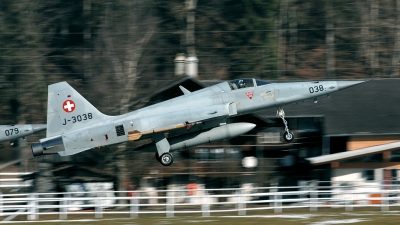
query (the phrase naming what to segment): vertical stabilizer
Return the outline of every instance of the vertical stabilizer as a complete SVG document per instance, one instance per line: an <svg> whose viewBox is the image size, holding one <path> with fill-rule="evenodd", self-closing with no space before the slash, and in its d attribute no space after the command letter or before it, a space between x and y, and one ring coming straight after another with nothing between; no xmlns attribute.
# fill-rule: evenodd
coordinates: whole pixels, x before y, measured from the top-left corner
<svg viewBox="0 0 400 225"><path fill-rule="evenodd" d="M47 121L47 138L64 134L76 130L96 124L105 121L109 116L103 114L99 111L90 103L66 82L62 82L54 84L48 86L48 98Z"/></svg>

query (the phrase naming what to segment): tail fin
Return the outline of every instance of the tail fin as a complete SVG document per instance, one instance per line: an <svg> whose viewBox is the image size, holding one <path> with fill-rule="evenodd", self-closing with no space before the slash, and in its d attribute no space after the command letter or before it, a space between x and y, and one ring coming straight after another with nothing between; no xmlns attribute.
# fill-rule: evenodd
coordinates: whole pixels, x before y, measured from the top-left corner
<svg viewBox="0 0 400 225"><path fill-rule="evenodd" d="M86 127L99 123L107 119L109 116L103 114L99 111L90 103L66 82L62 82L54 84L48 86L48 98L47 121L47 138L56 136Z"/></svg>

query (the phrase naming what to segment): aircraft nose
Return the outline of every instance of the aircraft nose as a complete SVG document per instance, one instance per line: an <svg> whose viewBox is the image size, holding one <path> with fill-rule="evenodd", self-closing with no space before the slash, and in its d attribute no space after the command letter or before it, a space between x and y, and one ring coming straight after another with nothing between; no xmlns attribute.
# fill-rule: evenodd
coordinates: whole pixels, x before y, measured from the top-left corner
<svg viewBox="0 0 400 225"><path fill-rule="evenodd" d="M47 129L47 125L45 124L32 124L32 130L34 133L37 132L42 131L46 129Z"/></svg>
<svg viewBox="0 0 400 225"><path fill-rule="evenodd" d="M338 91L354 86L365 82L367 81L337 81L338 90L340 90Z"/></svg>

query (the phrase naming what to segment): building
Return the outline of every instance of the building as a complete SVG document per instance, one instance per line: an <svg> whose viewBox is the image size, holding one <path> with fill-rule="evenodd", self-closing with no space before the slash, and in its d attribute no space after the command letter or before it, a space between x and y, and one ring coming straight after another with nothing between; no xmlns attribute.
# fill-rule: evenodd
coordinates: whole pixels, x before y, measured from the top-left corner
<svg viewBox="0 0 400 225"><path fill-rule="evenodd" d="M398 93L398 88L400 84L400 79L383 79L381 80L373 80L358 86L353 87L334 94L328 99L322 99L316 104L311 102L307 102L300 107L294 106L287 106L285 109L288 114L303 115L314 113L324 115L325 121L324 125L323 150L323 155L357 150L366 148L400 141L400 121L397 119L400 115L400 97ZM400 151L395 148L376 154L333 162L329 163L331 181L336 182L351 182L356 181L360 183L383 182L388 184L399 180L400 159L399 156Z"/></svg>
<svg viewBox="0 0 400 225"><path fill-rule="evenodd" d="M268 109L255 114L233 118L238 121L251 121L257 124L257 128L246 135L231 140L227 143L214 143L210 145L199 146L194 149L197 164L201 164L209 170L194 171L195 176L207 177L208 181L203 183L212 183L210 169L213 162L229 161L238 167L242 167L240 158L251 156L256 157L258 162L257 168L247 169L242 168L238 171L232 171L233 176L240 174L247 177L238 182L245 183L249 180L257 181L256 177L263 177L268 174L286 177L286 180L293 180L350 181L368 182L372 180L398 180L400 174L397 169L400 165L399 151L391 151L312 167L307 162L306 158L322 155L338 153L391 142L400 141L400 121L396 119L400 116L400 106L395 102L399 102L400 98L397 92L400 83L400 79L384 79L370 81L361 85L335 93L330 97L318 99L318 104L311 100L301 103L284 106L290 128L295 131L297 138L296 143L284 144L280 138L283 131L283 124L275 115L277 109ZM207 81L201 82L188 78L184 78L161 91L161 93L172 90L181 85L194 92L200 86L213 84L220 81ZM144 101L148 104L157 103L152 101ZM170 93L180 94L179 90ZM219 183L211 186L224 186ZM215 173L216 180L221 181ZM286 183L284 178L279 181Z"/></svg>

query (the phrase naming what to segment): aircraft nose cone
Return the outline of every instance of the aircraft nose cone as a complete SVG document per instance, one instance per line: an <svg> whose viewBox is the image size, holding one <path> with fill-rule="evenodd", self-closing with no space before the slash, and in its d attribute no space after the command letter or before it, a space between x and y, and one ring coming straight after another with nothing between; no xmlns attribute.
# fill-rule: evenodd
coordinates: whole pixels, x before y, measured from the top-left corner
<svg viewBox="0 0 400 225"><path fill-rule="evenodd" d="M45 124L32 124L32 130L34 133L37 132L42 131L46 129L47 129L47 125Z"/></svg>
<svg viewBox="0 0 400 225"><path fill-rule="evenodd" d="M367 81L337 81L338 89L339 91L353 86L366 82Z"/></svg>

